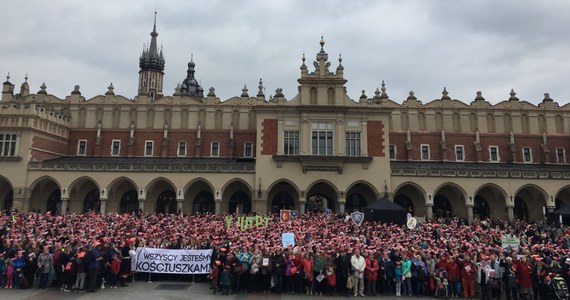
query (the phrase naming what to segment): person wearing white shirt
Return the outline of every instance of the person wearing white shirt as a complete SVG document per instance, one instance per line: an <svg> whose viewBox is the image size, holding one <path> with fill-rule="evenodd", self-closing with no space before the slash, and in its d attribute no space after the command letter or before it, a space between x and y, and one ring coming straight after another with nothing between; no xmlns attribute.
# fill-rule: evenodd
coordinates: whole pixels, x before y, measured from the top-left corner
<svg viewBox="0 0 570 300"><path fill-rule="evenodd" d="M353 277L354 283L353 291L355 297L359 295L364 296L363 291L364 293L364 272L366 264L364 257L360 255L360 250L354 250L354 254L351 258L351 265L353 269L354 273Z"/></svg>

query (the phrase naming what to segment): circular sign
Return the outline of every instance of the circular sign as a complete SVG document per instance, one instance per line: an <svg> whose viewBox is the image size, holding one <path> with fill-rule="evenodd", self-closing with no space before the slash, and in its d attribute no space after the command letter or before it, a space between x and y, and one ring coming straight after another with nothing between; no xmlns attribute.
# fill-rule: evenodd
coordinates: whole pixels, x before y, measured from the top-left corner
<svg viewBox="0 0 570 300"><path fill-rule="evenodd" d="M412 217L407 220L407 225L408 229L414 229L416 227L417 223L417 219L413 217Z"/></svg>

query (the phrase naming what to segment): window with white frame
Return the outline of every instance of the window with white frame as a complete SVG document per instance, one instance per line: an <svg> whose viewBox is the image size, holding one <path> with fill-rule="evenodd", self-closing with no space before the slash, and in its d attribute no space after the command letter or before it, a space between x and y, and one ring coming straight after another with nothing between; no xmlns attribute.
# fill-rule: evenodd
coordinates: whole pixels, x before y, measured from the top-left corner
<svg viewBox="0 0 570 300"><path fill-rule="evenodd" d="M316 123L312 125L312 155L333 155L333 123Z"/></svg>
<svg viewBox="0 0 570 300"><path fill-rule="evenodd" d="M215 142L211 143L211 157L219 157L219 144L218 142Z"/></svg>
<svg viewBox="0 0 570 300"><path fill-rule="evenodd" d="M145 149L144 156L153 156L154 141L147 141L149 140L145 141Z"/></svg>
<svg viewBox="0 0 570 300"><path fill-rule="evenodd" d="M111 155L114 156L118 156L120 155L121 141L119 140L112 140L111 151Z"/></svg>
<svg viewBox="0 0 570 300"><path fill-rule="evenodd" d="M429 145L427 144L422 144L420 148L421 148L421 159L424 160L430 160L430 152Z"/></svg>
<svg viewBox="0 0 570 300"><path fill-rule="evenodd" d="M528 147L524 147L522 148L523 162L529 163L532 162L532 149Z"/></svg>
<svg viewBox="0 0 570 300"><path fill-rule="evenodd" d="M86 154L86 152L87 140L86 140L83 139L78 141L77 150L77 155L80 156L85 156Z"/></svg>
<svg viewBox="0 0 570 300"><path fill-rule="evenodd" d="M16 156L17 151L18 138L16 134L9 134L4 133L6 134L0 134L0 157L11 157Z"/></svg>
<svg viewBox="0 0 570 300"><path fill-rule="evenodd" d="M181 157L186 156L187 150L187 143L183 141L180 141L178 144L178 153L177 155Z"/></svg>
<svg viewBox="0 0 570 300"><path fill-rule="evenodd" d="M244 157L248 157L249 158L253 157L253 143L245 143L244 146Z"/></svg>
<svg viewBox="0 0 570 300"><path fill-rule="evenodd" d="M565 155L565 149L563 148L556 148L556 151L557 163L564 163L566 162Z"/></svg>
<svg viewBox="0 0 570 300"><path fill-rule="evenodd" d="M359 132L347 132L346 135L346 153L344 153L348 156L361 156L361 133Z"/></svg>
<svg viewBox="0 0 570 300"><path fill-rule="evenodd" d="M298 155L299 153L299 132L297 131L284 131L284 137L283 144L284 148L283 150L285 155Z"/></svg>
<svg viewBox="0 0 570 300"><path fill-rule="evenodd" d="M464 146L462 145L455 145L455 151L456 161L464 161Z"/></svg>
<svg viewBox="0 0 570 300"><path fill-rule="evenodd" d="M498 162L500 161L499 152L499 147L497 146L489 146L489 161L494 162Z"/></svg>
<svg viewBox="0 0 570 300"><path fill-rule="evenodd" d="M396 145L390 144L389 147L389 159L394 160L396 159L397 152Z"/></svg>

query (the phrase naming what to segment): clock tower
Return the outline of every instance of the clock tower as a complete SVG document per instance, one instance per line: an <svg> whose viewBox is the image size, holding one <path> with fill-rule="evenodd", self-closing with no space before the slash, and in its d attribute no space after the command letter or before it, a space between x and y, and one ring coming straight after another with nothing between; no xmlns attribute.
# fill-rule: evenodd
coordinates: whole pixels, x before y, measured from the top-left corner
<svg viewBox="0 0 570 300"><path fill-rule="evenodd" d="M154 101L154 100L163 96L163 85L164 67L165 63L162 50L158 51L157 40L158 33L156 31L156 13L155 11L153 30L150 34L151 38L150 45L145 46L139 60L139 65L140 69L139 74L139 80L138 95L145 95Z"/></svg>

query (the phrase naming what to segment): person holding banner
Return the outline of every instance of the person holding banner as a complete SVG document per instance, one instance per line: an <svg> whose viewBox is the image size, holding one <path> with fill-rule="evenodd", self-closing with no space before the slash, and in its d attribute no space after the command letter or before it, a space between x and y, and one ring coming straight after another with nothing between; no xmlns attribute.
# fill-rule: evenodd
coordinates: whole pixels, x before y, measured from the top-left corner
<svg viewBox="0 0 570 300"><path fill-rule="evenodd" d="M323 295L325 285L325 281L326 276L323 274L325 265L324 259L322 256L323 253L321 249L318 249L316 253L314 252L312 257L313 261L313 294L319 295Z"/></svg>

